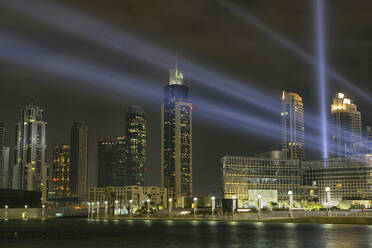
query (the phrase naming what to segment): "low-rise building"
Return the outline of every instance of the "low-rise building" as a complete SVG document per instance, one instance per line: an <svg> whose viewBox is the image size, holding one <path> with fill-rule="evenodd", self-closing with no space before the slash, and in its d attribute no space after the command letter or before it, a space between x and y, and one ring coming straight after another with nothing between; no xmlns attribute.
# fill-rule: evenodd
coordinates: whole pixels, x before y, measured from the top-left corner
<svg viewBox="0 0 372 248"><path fill-rule="evenodd" d="M251 157L229 156L224 156L221 160L221 180L223 204L224 208L229 208L233 198L237 198L237 208L246 208L258 201L258 195L260 195L263 205L269 201L289 200L288 192L292 190L293 199L301 199L300 186L302 182L301 171L301 161L297 160L291 160Z"/></svg>
<svg viewBox="0 0 372 248"><path fill-rule="evenodd" d="M126 186L122 187L108 186L110 187L101 188L93 187L89 188L88 201L89 202L97 204L98 202L103 205L106 200L110 205L118 204L118 208L125 208L129 207L130 201L132 199L131 207L139 207L144 205L149 198L152 203L164 205L162 206L167 207L167 193L165 188L154 186L147 186L149 187L141 186Z"/></svg>
<svg viewBox="0 0 372 248"><path fill-rule="evenodd" d="M372 197L372 160L361 157L356 157L352 159L338 158L314 161L305 161L303 167L303 185L317 189L318 198L319 202L325 206L336 206L341 201L349 201L353 203L361 203L371 205ZM329 187L330 193L330 198L328 201L326 191Z"/></svg>

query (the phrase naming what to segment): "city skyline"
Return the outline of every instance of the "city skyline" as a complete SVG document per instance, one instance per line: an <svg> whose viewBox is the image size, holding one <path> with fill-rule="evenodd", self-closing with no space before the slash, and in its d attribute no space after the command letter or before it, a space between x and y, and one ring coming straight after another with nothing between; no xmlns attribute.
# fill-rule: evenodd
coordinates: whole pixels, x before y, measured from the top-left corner
<svg viewBox="0 0 372 248"><path fill-rule="evenodd" d="M3 75L18 88L14 88L10 82L0 90L16 96L14 100L2 94L3 103L1 109L4 114L0 121L5 123L8 130L8 146L13 147L13 141L15 114L31 98L37 99L46 111L48 124L48 148L53 143L69 143L69 128L72 122L84 120L92 133L89 144L89 160L93 165L97 163L94 153L97 149L94 145L97 139L124 135L122 131L122 111L131 104L143 105L149 116L149 127L153 131L149 136L149 164L150 184L157 184L160 173L160 107L132 96L124 99L114 93L104 96L94 88L82 88L73 81L47 74L20 67L25 75L14 75L15 67L5 64L5 68L10 68ZM199 25L198 20L193 26L181 22L184 32L183 37L194 34L199 35L204 48L212 46L203 53L200 47L194 51L200 51L200 56L193 52L194 43L177 38L181 31L170 32L170 41L175 62L176 51L180 52L179 67L182 72L184 61L181 57L190 57L194 60L199 60L213 68L221 68L222 72L237 77L248 85L255 85L270 96L279 100L281 89L299 93L304 99L306 127L306 113L317 113L315 106L317 93L312 88L312 84L315 80L315 73L313 69L292 57L282 60L275 59L275 57L285 58L287 53L283 51L272 41L265 39L267 43L257 44L261 37L259 32L254 31L221 8L206 4L196 4L198 10L205 11L208 7L212 8L210 15L213 21L223 17L235 24L230 32L243 41L244 45L226 38L231 47L237 45L237 49L229 49L230 54L221 50L222 43L207 36L197 29L205 30L207 26ZM227 125L212 121L206 121L201 117L204 112L195 105L194 128L198 138L194 145L194 167L196 187L197 191L214 191L208 185L215 184L213 180L204 182L212 170L216 178L219 157L226 154L247 155L266 150L278 145L250 132L241 131L235 125L225 129ZM275 27L288 36L303 45L307 50L311 50L312 45L299 42L307 37L305 33L293 34L308 23L307 19L296 14L299 25L291 24L289 30L284 29L289 23L285 20L276 24L277 16L263 12L265 4L260 2L256 7L240 3L244 9L250 9L268 25ZM337 39L337 33L329 42L334 55L339 49L347 47L360 53L370 45L363 40L369 40L367 35L345 31L345 39ZM251 105L238 103L227 95L216 93L210 94L211 88L202 87L192 79L190 74L185 73L186 82L190 83L191 99L199 94L206 98L214 98L214 102L224 102L233 101L231 108L245 108ZM335 64L338 70L356 81L368 82L368 63L347 51L345 57L349 56L363 65L361 70L350 69L344 60L336 63L338 54L330 58L330 63ZM154 70L136 61L132 66L124 62L126 70L135 71L150 77L161 95L163 83L167 82L167 72ZM340 91L354 99L363 116L363 131L371 121L367 102L354 93L332 84L328 98L329 105L331 96ZM144 40L149 34L149 28L139 23L127 23L124 17L115 16L106 20L114 26L130 30L137 27L143 32ZM76 43L79 48L86 44L73 37L67 37L70 43L66 46L57 42L52 46L53 49L70 52L85 58L84 52L88 52L96 45L88 46L83 52L75 51L72 45ZM113 56L112 52L106 50L99 55L90 57L96 62L101 55L103 61L116 69L116 62L123 62L124 59ZM42 31L53 31L53 27L37 27L38 38L33 36L34 42L44 45ZM135 13L141 5L133 3L131 8L118 4L115 6L127 13ZM244 55L257 55L252 57L248 56L249 65L244 61L229 63L239 57L238 52ZM30 84L46 87L47 95L29 87ZM347 38L349 33L362 38L348 44ZM93 9L84 9L84 14L101 15ZM278 68L269 63L267 71L260 68L270 59ZM342 3L332 4L339 8L348 8L348 4L342 1ZM166 19L162 16L161 23L155 22L152 26L156 30ZM251 76L257 79L257 83L249 84L247 78ZM82 5L78 2L65 4L70 8ZM353 21L363 29L363 20L358 19ZM334 23L330 20L331 27L342 29L340 24ZM167 12L173 9L182 14L181 7L173 6ZM226 25L222 25L220 29L210 32L227 31ZM358 86L369 92L368 85L362 83ZM22 30L16 22L7 26ZM270 114L272 120L280 125L277 116ZM100 3L104 10L110 11L112 7ZM294 3L295 8L305 8L299 3ZM216 55L211 55L213 49L221 52ZM257 112L254 116L266 115L265 113ZM148 26L154 16L149 15ZM206 146L210 147L210 151L203 152ZM262 54L255 54L254 49L259 50ZM284 66L295 67L288 71ZM310 158L320 157L309 153ZM144 11L152 12L144 5ZM241 38L239 34L246 32ZM121 27L122 23L129 25ZM174 30L172 25L168 30ZM164 40L169 37L159 37ZM247 38L253 36L253 41ZM3 18L10 18L7 14ZM60 35L61 31L54 31Z"/></svg>

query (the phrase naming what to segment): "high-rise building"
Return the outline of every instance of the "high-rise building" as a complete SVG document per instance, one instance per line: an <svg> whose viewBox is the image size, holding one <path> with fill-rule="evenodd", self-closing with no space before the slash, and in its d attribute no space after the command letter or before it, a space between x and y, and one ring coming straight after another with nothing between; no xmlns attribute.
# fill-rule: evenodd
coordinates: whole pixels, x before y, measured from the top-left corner
<svg viewBox="0 0 372 248"><path fill-rule="evenodd" d="M372 142L372 126L367 126L366 129L366 136L368 141Z"/></svg>
<svg viewBox="0 0 372 248"><path fill-rule="evenodd" d="M10 177L9 158L9 154L10 150L9 147L6 147L6 141L5 143L6 133L6 129L4 125L5 124L0 123L0 189L5 189L10 188Z"/></svg>
<svg viewBox="0 0 372 248"><path fill-rule="evenodd" d="M127 162L130 167L136 169L134 170L135 178L134 185L144 186L144 180L145 166L147 151L147 144L146 140L147 134L147 121L145 116L145 112L141 106L133 105L128 108L125 117L125 124L127 143Z"/></svg>
<svg viewBox="0 0 372 248"><path fill-rule="evenodd" d="M70 174L71 186L71 192L73 196L77 197L82 200L84 200L87 198L88 170L88 127L85 123L81 122L77 122L73 124L71 132L71 170Z"/></svg>
<svg viewBox="0 0 372 248"><path fill-rule="evenodd" d="M174 70L170 70L170 77L169 84L164 87L164 101L161 108L161 181L162 187L167 188L168 198L172 198L175 207L184 207L186 200L192 196L192 105L188 96L189 87L183 84L183 76L177 68Z"/></svg>
<svg viewBox="0 0 372 248"><path fill-rule="evenodd" d="M127 161L126 156L127 152L126 137L118 137L114 139L105 139L98 142L98 187L102 187L115 186L119 187L122 186L135 185L135 169Z"/></svg>
<svg viewBox="0 0 372 248"><path fill-rule="evenodd" d="M32 191L41 191L42 195L42 202L46 201L47 190L48 186L48 169L46 161L46 127L47 123L44 117L44 110L34 102L30 102L20 111L19 120L16 127L15 163L12 172L12 189L20 189Z"/></svg>
<svg viewBox="0 0 372 248"><path fill-rule="evenodd" d="M302 98L296 93L282 91L282 103L281 120L282 146L282 150L285 152L288 159L304 159L304 110L302 100Z"/></svg>
<svg viewBox="0 0 372 248"><path fill-rule="evenodd" d="M345 97L343 93L337 93L335 98L333 99L333 103L331 106L331 112L333 124L331 132L331 136L332 140L331 145L331 149L333 157L349 157L353 154L354 146L360 142L361 138L361 126L362 128L361 119L361 113L357 110L357 106L349 99Z"/></svg>
<svg viewBox="0 0 372 248"><path fill-rule="evenodd" d="M70 197L71 195L70 176L71 166L70 147L66 145L56 145L53 150L53 170L52 187L52 191L55 197Z"/></svg>

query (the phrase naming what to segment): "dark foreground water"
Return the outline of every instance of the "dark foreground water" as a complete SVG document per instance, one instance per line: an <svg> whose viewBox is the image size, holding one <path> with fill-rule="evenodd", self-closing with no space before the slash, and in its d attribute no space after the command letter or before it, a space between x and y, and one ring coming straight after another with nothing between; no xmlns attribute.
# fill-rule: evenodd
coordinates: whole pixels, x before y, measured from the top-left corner
<svg viewBox="0 0 372 248"><path fill-rule="evenodd" d="M64 247L71 248L82 248L87 247L91 248L102 247L108 248L115 247L125 248L138 247L180 247L184 248L197 247L307 247L372 247L372 226L354 225L306 224L253 223L193 221L128 220L98 220L76 219L56 219L44 221L31 220L25 221L0 221L0 248L7 248L20 247L25 248L30 247L41 248L45 247L52 248Z"/></svg>

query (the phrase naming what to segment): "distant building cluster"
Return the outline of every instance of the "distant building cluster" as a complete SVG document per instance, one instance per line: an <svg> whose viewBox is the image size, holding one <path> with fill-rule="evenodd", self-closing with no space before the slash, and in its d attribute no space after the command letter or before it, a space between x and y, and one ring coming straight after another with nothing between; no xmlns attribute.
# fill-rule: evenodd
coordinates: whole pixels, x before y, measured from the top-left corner
<svg viewBox="0 0 372 248"><path fill-rule="evenodd" d="M57 144L52 147L51 161L47 160L47 123L44 111L37 103L31 102L21 109L16 127L14 150L6 144L7 131L4 125L0 123L0 188L22 191L40 191L41 202L75 203L80 204L110 204L124 213L130 205L139 207L148 202L176 208L190 207L191 203L195 203L193 191L192 148L192 105L189 95L189 87L183 83L183 74L176 68L170 71L168 84L164 86L164 96L161 108L161 166L160 187L146 185L145 178L147 167L147 145L148 125L145 111L141 106L133 105L125 111L123 132L121 136L101 138L97 142L98 169L97 186L88 188L89 163L88 158L88 125L83 122L76 122L71 125L70 144ZM305 117L303 99L298 93L282 91L281 117L281 145L280 149L251 156L222 156L220 167L222 202L223 209L229 211L256 206L258 200L260 207L271 202L304 201L318 202L324 206L333 206L342 201L372 205L372 126L367 126L365 136L362 130L362 117L355 103L342 93L337 93L330 107L330 131L329 144L330 158L313 161L305 161ZM12 161L11 150L15 156Z"/></svg>
<svg viewBox="0 0 372 248"><path fill-rule="evenodd" d="M331 158L314 161L305 161L304 141L305 137L304 107L300 95L283 91L282 97L281 126L282 147L281 151L275 151L258 154L251 157L225 156L221 159L221 185L224 210L232 210L233 201L236 201L236 208L245 208L257 206L258 197L263 205L273 202L285 202L288 206L290 197L294 200L301 201L301 200L317 202L325 206L335 206L344 201L365 206L372 206L372 127L367 125L365 138L362 134L362 122L361 114L354 103L342 93L337 93L330 108L331 120L329 126L331 135L329 149Z"/></svg>

